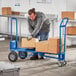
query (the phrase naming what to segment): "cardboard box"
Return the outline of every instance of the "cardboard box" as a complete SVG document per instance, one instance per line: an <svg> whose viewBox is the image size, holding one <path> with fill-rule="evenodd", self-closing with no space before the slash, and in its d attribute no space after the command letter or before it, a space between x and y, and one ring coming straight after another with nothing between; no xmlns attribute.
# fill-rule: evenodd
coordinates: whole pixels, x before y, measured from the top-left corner
<svg viewBox="0 0 76 76"><path fill-rule="evenodd" d="M21 43L22 46L20 47L25 48L35 48L36 46L36 39L34 38L30 39L32 40L27 40L27 38L22 38L22 45Z"/></svg>
<svg viewBox="0 0 76 76"><path fill-rule="evenodd" d="M36 39L34 38L28 41L26 38L22 38L22 48L36 48L36 51L39 52L51 53L58 54L59 52L59 38L49 38L48 40L44 41L36 42ZM64 47L62 47L61 49L62 51ZM62 45L64 44L62 40L62 44L63 43Z"/></svg>
<svg viewBox="0 0 76 76"><path fill-rule="evenodd" d="M20 15L20 12L18 12L12 11L12 15Z"/></svg>
<svg viewBox="0 0 76 76"><path fill-rule="evenodd" d="M51 53L58 54L59 52L59 38L51 38L48 40L49 44L48 52Z"/></svg>
<svg viewBox="0 0 76 76"><path fill-rule="evenodd" d="M68 20L72 20L76 19L75 16L75 12L65 11L64 10L61 14L62 18L67 17L70 19Z"/></svg>
<svg viewBox="0 0 76 76"><path fill-rule="evenodd" d="M76 35L76 27L72 26L68 26L67 29L67 35Z"/></svg>
<svg viewBox="0 0 76 76"><path fill-rule="evenodd" d="M49 38L49 40L45 41L41 41L36 43L36 51L39 52L51 53L58 54L59 52L59 38Z"/></svg>
<svg viewBox="0 0 76 76"><path fill-rule="evenodd" d="M11 7L2 7L2 15L11 15L12 14L11 9Z"/></svg>
<svg viewBox="0 0 76 76"><path fill-rule="evenodd" d="M36 51L39 52L48 52L48 41L39 41L41 42L37 42L36 45Z"/></svg>

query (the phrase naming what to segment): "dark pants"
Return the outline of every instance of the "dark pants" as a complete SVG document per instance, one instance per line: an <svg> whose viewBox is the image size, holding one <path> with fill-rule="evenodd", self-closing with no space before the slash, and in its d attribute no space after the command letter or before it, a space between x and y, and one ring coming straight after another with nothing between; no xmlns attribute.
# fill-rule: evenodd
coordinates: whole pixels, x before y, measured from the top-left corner
<svg viewBox="0 0 76 76"><path fill-rule="evenodd" d="M39 34L35 37L39 39L39 41L48 40L48 36L49 32L42 32L38 33ZM38 55L41 57L45 56L44 55L44 53L39 52L37 53L33 53L33 56L40 54ZM45 45L44 47L46 47Z"/></svg>

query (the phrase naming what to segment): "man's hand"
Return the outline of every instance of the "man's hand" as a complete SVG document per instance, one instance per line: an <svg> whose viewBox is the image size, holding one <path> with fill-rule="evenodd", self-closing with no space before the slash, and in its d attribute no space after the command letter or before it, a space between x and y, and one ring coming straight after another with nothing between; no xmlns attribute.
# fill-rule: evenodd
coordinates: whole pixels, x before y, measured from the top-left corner
<svg viewBox="0 0 76 76"><path fill-rule="evenodd" d="M30 35L26 38L29 40L33 39L32 38L32 36Z"/></svg>

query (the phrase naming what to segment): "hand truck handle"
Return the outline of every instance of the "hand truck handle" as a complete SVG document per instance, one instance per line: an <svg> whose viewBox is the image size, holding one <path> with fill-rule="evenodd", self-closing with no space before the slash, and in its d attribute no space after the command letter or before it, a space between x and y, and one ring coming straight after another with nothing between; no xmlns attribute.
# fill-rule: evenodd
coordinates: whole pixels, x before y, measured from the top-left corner
<svg viewBox="0 0 76 76"><path fill-rule="evenodd" d="M17 24L18 26L17 19L18 18L12 17L11 18L11 41L12 39L12 20L15 20L16 22L16 42L18 39L18 28Z"/></svg>
<svg viewBox="0 0 76 76"><path fill-rule="evenodd" d="M64 17L61 22L60 26L62 27L67 25L69 18L68 17Z"/></svg>

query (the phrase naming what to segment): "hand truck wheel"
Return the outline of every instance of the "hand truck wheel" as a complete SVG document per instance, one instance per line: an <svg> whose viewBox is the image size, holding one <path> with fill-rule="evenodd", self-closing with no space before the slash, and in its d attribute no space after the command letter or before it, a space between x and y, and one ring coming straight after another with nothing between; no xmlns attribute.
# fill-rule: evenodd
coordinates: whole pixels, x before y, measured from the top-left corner
<svg viewBox="0 0 76 76"><path fill-rule="evenodd" d="M63 64L66 65L67 63L67 61L64 61Z"/></svg>
<svg viewBox="0 0 76 76"><path fill-rule="evenodd" d="M60 61L58 64L59 67L62 67L66 65L68 63L65 61Z"/></svg>
<svg viewBox="0 0 76 76"><path fill-rule="evenodd" d="M11 62L15 62L18 58L18 56L16 52L14 51L13 51L9 53L8 58Z"/></svg>
<svg viewBox="0 0 76 76"><path fill-rule="evenodd" d="M27 52L19 51L19 56L21 59L25 59L27 56Z"/></svg>

